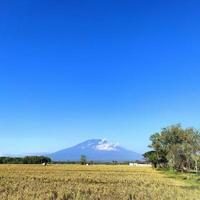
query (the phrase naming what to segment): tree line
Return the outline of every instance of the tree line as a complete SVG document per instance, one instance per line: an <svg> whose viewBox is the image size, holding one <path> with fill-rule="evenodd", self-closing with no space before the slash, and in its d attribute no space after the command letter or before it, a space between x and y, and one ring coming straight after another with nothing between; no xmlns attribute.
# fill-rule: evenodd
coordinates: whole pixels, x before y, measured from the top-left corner
<svg viewBox="0 0 200 200"><path fill-rule="evenodd" d="M38 164L47 163L51 163L51 159L49 157L41 156L27 156L25 157L0 157L0 164Z"/></svg>
<svg viewBox="0 0 200 200"><path fill-rule="evenodd" d="M194 128L184 128L179 124L160 129L161 131L150 136L150 140L151 142L149 146L152 149L144 154L144 158L149 162L156 168L170 168L177 171L187 172L195 169L197 173L200 168L200 132Z"/></svg>

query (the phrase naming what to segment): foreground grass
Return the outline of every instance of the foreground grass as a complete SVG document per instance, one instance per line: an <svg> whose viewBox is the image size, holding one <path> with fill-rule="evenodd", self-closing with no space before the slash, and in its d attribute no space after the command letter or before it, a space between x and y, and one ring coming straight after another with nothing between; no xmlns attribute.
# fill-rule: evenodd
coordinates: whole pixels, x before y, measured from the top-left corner
<svg viewBox="0 0 200 200"><path fill-rule="evenodd" d="M0 165L0 199L3 200L11 199L16 200L31 200L35 199L44 200L53 200L57 199L62 200L70 200L74 199L79 200L200 200L200 192L199 187L193 187L186 181L179 179L170 178L168 174L144 167L142 168L126 166L112 166L100 165L94 166L66 165L51 165L46 167L38 165Z"/></svg>
<svg viewBox="0 0 200 200"><path fill-rule="evenodd" d="M200 191L200 174L198 173L192 172L194 173L190 172L186 173L177 172L173 170L164 169L160 169L157 171L159 171L163 174L165 174L168 178L177 180L182 181L183 181L188 185L191 187L196 188L198 188Z"/></svg>

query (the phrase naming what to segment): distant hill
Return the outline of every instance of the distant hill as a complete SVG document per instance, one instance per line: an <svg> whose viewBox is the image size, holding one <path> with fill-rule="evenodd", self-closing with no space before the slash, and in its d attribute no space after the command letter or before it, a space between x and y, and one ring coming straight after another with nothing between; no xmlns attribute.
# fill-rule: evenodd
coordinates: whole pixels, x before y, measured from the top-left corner
<svg viewBox="0 0 200 200"><path fill-rule="evenodd" d="M91 139L76 145L72 147L61 150L47 155L49 157L53 160L56 161L79 161L81 155L85 155L86 156L88 160L103 162L112 162L113 160L120 161L142 160L142 155L133 151L129 150L126 149L116 144L112 144L105 140L99 139Z"/></svg>

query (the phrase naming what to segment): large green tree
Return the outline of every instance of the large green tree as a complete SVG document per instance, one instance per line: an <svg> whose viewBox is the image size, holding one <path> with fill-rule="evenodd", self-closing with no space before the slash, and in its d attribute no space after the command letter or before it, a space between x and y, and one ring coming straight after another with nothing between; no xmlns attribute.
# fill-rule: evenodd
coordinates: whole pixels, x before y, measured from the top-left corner
<svg viewBox="0 0 200 200"><path fill-rule="evenodd" d="M174 125L164 128L158 133L153 134L150 138L151 144L148 146L153 149L154 155L154 159L152 163L152 154L148 154L148 152L144 155L147 160L151 162L154 166L161 167L167 167L167 166L177 170L183 171L187 171L194 168L197 170L198 163L199 159L200 145L200 136L199 131L193 128L185 128L187 129L182 128L180 124L176 124L178 125Z"/></svg>

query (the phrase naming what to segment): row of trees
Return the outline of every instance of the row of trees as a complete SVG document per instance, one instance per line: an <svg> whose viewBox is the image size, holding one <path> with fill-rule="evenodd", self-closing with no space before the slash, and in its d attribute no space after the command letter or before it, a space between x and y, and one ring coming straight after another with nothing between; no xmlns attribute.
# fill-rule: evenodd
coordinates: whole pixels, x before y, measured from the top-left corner
<svg viewBox="0 0 200 200"><path fill-rule="evenodd" d="M153 134L150 138L151 143L149 146L153 151L145 152L144 156L146 160L152 163L154 167L168 167L178 171L187 171L194 170L198 171L200 164L200 132L193 128L182 128L180 124L174 125L163 129L158 133Z"/></svg>
<svg viewBox="0 0 200 200"><path fill-rule="evenodd" d="M51 162L51 159L49 157L41 156L27 156L25 157L0 157L0 164L34 164L49 163Z"/></svg>

